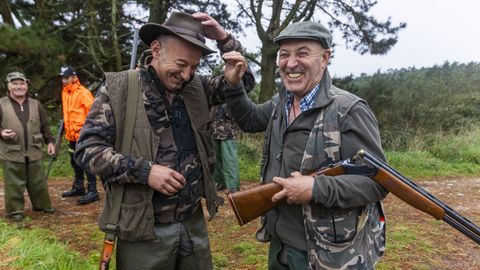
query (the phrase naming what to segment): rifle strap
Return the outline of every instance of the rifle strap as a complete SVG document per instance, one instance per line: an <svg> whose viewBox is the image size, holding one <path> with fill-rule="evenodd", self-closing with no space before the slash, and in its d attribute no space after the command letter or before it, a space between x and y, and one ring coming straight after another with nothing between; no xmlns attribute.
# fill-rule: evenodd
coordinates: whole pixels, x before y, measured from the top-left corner
<svg viewBox="0 0 480 270"><path fill-rule="evenodd" d="M124 191L124 184L110 184L106 186L110 189L109 195L113 198L111 199L112 207L109 214L105 228L105 237L102 255L101 262L108 264L114 246L118 231L121 204L123 199ZM137 70L128 70L128 81L127 98L126 113L123 138L121 146L121 154L130 154L133 138L133 132L135 123L138 104L139 90L139 82L138 78L139 74Z"/></svg>

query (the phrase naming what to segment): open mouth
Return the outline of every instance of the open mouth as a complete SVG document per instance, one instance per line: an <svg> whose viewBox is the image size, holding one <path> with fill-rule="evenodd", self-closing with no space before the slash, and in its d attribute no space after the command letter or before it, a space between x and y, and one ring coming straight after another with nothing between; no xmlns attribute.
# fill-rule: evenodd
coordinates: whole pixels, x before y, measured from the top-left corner
<svg viewBox="0 0 480 270"><path fill-rule="evenodd" d="M297 72L293 73L287 73L287 77L292 79L296 79L302 76L304 74L302 73Z"/></svg>

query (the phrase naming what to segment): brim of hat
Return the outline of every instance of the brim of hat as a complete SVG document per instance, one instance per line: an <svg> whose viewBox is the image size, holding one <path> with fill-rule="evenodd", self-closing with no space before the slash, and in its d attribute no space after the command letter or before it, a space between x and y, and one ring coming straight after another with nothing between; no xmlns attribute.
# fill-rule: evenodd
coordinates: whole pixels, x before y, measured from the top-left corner
<svg viewBox="0 0 480 270"><path fill-rule="evenodd" d="M22 80L26 82L27 81L29 80L23 77L13 77L15 78L10 78L6 81L11 82L15 80Z"/></svg>
<svg viewBox="0 0 480 270"><path fill-rule="evenodd" d="M174 35L198 47L202 50L204 56L210 54L217 52L209 48L203 43L197 39L190 36L186 35L179 34L169 29L168 27L153 23L149 23L142 26L139 31L139 37L145 44L150 45L159 35L164 34L169 34Z"/></svg>
<svg viewBox="0 0 480 270"><path fill-rule="evenodd" d="M275 43L278 45L281 45L281 42L286 40L295 39L303 39L316 41L321 43L322 47L325 49L329 49L327 45L326 46L326 41L322 40L321 40L317 37L316 37L300 35L298 36L286 36L278 38L274 38L273 41Z"/></svg>

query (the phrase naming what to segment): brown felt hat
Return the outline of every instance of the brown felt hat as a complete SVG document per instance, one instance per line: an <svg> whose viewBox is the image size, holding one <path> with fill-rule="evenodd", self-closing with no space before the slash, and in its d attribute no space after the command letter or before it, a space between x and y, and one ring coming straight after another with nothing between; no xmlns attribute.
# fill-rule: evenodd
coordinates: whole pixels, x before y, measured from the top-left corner
<svg viewBox="0 0 480 270"><path fill-rule="evenodd" d="M142 41L148 45L150 45L159 35L168 34L176 36L198 47L203 51L203 55L207 55L216 52L205 45L205 40L203 28L200 21L195 19L188 13L174 11L166 21L162 25L154 23L148 23L142 26L139 31L139 35Z"/></svg>

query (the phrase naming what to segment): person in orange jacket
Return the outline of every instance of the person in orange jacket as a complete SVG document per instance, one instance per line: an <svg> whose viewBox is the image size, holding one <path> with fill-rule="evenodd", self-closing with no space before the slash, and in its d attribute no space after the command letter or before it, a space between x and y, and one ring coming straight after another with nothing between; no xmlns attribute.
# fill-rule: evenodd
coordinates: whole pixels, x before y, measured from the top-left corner
<svg viewBox="0 0 480 270"><path fill-rule="evenodd" d="M90 91L81 84L74 68L70 66L61 67L60 75L62 78L63 87L62 92L62 101L64 120L65 137L69 144L70 163L74 170L75 178L71 190L62 193L62 197L80 196L85 195L78 200L78 204L87 204L99 200L96 184L96 176L77 165L73 157L77 141L79 137L80 130L84 123L91 106L92 106L94 98ZM88 182L87 191L85 191L84 182L84 173L86 174Z"/></svg>

